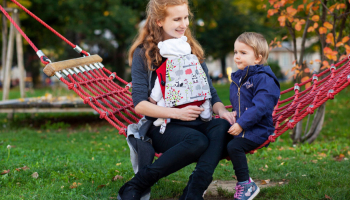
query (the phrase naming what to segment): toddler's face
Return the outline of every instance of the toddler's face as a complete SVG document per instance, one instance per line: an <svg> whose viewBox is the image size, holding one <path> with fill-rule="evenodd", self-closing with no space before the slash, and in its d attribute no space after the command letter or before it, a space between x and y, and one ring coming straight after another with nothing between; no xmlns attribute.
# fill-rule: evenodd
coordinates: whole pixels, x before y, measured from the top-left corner
<svg viewBox="0 0 350 200"><path fill-rule="evenodd" d="M234 61L236 64L238 68L238 69L243 70L246 66L259 64L260 60L261 62L261 57L258 58L255 56L253 48L249 46L244 43L237 41L236 41L234 45Z"/></svg>

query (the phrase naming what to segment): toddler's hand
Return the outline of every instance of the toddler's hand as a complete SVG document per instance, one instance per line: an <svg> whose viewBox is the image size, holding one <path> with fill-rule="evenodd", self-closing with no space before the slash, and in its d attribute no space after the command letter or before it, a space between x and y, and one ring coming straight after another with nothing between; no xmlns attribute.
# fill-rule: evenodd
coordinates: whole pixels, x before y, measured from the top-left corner
<svg viewBox="0 0 350 200"><path fill-rule="evenodd" d="M234 123L236 124L232 125L228 131L229 134L236 136L240 134L243 130L241 126L237 123Z"/></svg>

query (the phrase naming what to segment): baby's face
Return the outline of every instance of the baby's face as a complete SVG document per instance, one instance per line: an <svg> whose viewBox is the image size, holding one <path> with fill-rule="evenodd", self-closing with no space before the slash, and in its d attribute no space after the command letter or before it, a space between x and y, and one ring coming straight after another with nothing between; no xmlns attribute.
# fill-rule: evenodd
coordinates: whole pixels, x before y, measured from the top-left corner
<svg viewBox="0 0 350 200"><path fill-rule="evenodd" d="M237 41L236 41L234 45L234 61L239 69L242 70L247 66L259 64L260 60L261 62L261 57L257 58L254 53L254 49L244 43Z"/></svg>

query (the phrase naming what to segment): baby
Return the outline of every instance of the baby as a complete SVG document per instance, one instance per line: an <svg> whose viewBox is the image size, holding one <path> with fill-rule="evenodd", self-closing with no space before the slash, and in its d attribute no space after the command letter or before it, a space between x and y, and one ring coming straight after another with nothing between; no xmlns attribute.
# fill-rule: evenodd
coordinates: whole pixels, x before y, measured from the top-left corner
<svg viewBox="0 0 350 200"><path fill-rule="evenodd" d="M177 78L168 77L164 77L165 81L167 81L170 83L164 83L163 78L158 76L156 80L153 88L150 95L150 101L154 101L158 103L156 104L163 107L167 106L169 107L178 106L176 100L166 104L166 102L163 95L161 87L161 83L163 83L163 87L169 89L169 87L174 88L179 91L175 99L180 95L180 90L184 92L189 103L191 99L202 98L199 100L205 100L203 104L199 105L205 110L199 115L203 121L210 121L212 117L212 106L209 98L211 97L209 93L210 93L208 82L204 71L198 62L188 62L191 61L198 61L197 57L191 54L191 48L185 35L180 38L170 39L158 43L158 47L160 51L161 56L167 58L166 64L168 68L173 67L171 70L176 68L180 73L184 73L179 69L187 69L185 74L178 74ZM170 122L170 119L166 119L158 118L153 124L156 126L161 126L160 133L164 133L166 124ZM190 98L187 97L188 91L195 93L194 89L191 88L192 84L197 84L196 89L202 93ZM184 78L186 74L187 77L191 76L191 82ZM195 66L195 70L190 70L190 66ZM198 81L202 82L200 86L198 86ZM204 91L209 91L204 94L203 95ZM174 96L171 97L174 99ZM169 82L173 81L173 83Z"/></svg>

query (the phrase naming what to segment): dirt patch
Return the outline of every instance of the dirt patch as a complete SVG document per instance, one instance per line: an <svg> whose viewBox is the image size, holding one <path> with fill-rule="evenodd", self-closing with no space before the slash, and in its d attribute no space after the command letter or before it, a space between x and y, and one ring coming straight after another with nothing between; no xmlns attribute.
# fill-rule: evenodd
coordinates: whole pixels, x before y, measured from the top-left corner
<svg viewBox="0 0 350 200"><path fill-rule="evenodd" d="M204 199L213 199L211 198L220 195L218 191L222 191L226 193L230 193L234 194L235 190L234 192L235 185L236 187L237 180L224 181L220 180L214 180L209 186L206 192L205 197L209 197ZM271 187L278 185L282 185L288 183L286 182L272 182L268 180L255 180L255 182L260 188Z"/></svg>
<svg viewBox="0 0 350 200"><path fill-rule="evenodd" d="M231 200L233 199L234 189L236 185L237 181L237 180L224 181L220 180L214 180L209 186L204 197L205 200ZM261 188L272 187L279 185L288 184L288 182L286 181L276 182L272 182L268 180L254 180L257 185ZM172 198L170 199L165 199L168 200L176 200L179 198ZM232 193L232 197L228 197L226 196L231 196ZM227 197L223 197L223 195L225 196Z"/></svg>

